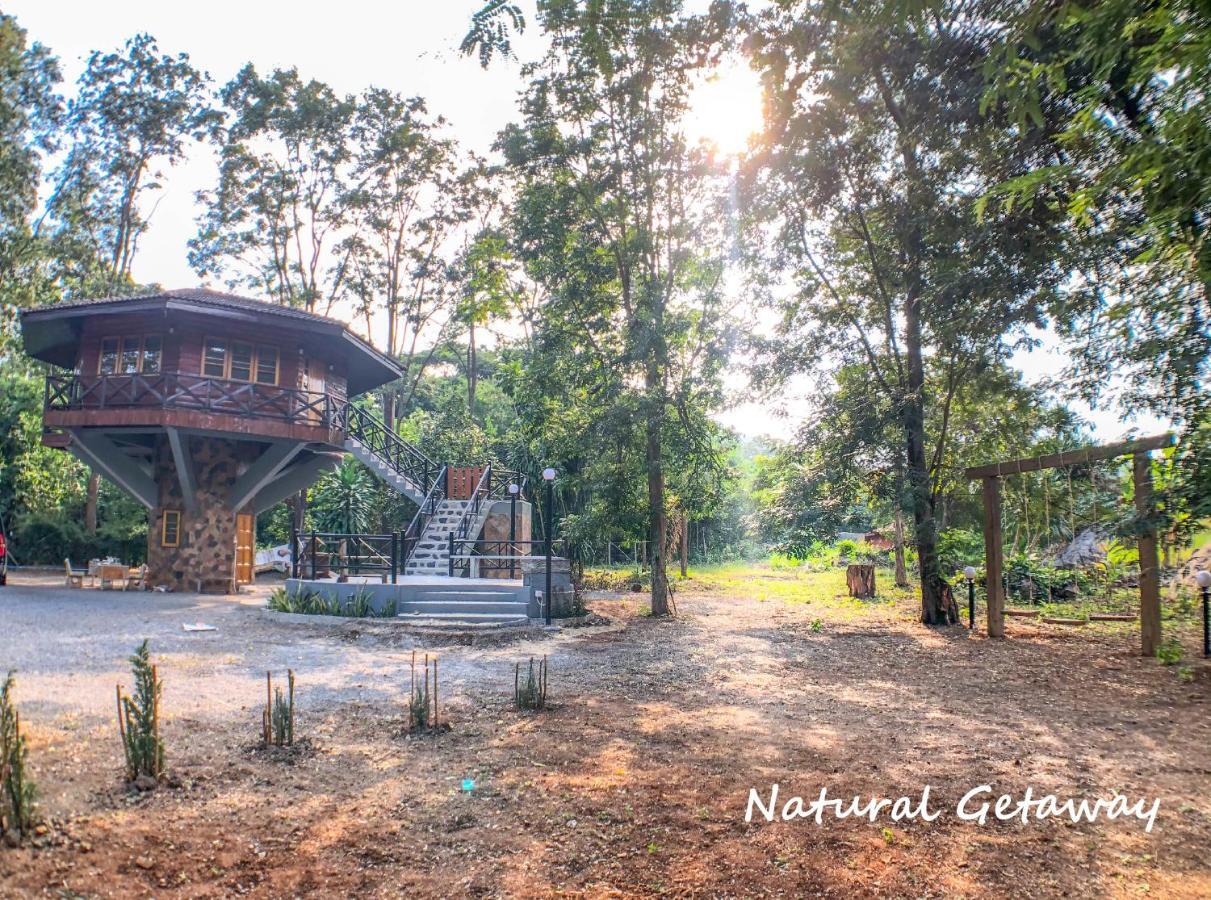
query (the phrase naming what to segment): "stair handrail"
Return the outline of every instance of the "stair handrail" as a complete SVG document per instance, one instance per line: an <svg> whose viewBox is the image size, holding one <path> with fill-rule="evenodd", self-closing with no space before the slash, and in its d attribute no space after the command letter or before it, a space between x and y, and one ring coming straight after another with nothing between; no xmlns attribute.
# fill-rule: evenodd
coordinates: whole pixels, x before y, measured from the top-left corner
<svg viewBox="0 0 1211 900"><path fill-rule="evenodd" d="M372 452L389 465L398 474L411 479L414 483L424 485L429 483L430 476L438 467L423 451L404 440L381 420L368 411L352 404L347 404L344 414L346 434L356 438Z"/></svg>
<svg viewBox="0 0 1211 900"><path fill-rule="evenodd" d="M436 512L439 505L445 499L448 465L443 465L428 492L418 507L416 514L403 534L404 547L400 564L401 568L406 567L425 532L429 520Z"/></svg>
<svg viewBox="0 0 1211 900"><path fill-rule="evenodd" d="M492 466L489 462L483 470L461 518L451 533L450 541L452 546L465 542L472 522L478 518L483 499L490 493L492 472ZM451 556L450 565L452 575L453 565L453 556Z"/></svg>

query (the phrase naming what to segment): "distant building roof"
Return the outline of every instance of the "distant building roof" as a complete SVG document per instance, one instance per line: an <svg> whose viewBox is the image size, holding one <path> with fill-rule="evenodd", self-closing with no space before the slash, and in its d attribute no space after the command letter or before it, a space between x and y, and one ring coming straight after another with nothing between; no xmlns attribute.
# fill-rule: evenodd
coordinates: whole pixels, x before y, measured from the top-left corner
<svg viewBox="0 0 1211 900"><path fill-rule="evenodd" d="M351 397L401 377L403 372L395 361L374 348L340 321L303 310L204 288L184 288L134 296L98 298L21 310L21 324L26 353L37 359L67 368L74 365L83 320L92 316L161 310L221 315L225 317L253 321L277 321L296 330L338 338L347 345L348 389Z"/></svg>

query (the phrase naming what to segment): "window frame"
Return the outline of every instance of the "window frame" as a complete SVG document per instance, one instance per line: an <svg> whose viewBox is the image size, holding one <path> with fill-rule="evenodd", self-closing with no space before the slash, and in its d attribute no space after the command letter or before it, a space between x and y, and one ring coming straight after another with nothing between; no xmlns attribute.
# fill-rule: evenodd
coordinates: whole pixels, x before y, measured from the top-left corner
<svg viewBox="0 0 1211 900"><path fill-rule="evenodd" d="M178 509L163 509L161 520L161 541L160 546L166 548L176 548L180 546L182 522L182 512ZM171 543L168 539L169 535L169 521L174 521L175 535Z"/></svg>
<svg viewBox="0 0 1211 900"><path fill-rule="evenodd" d="M163 373L163 358L164 346L163 335L156 331L148 334L108 336L101 337L98 346L96 373L100 376L118 376L129 377L136 374L144 374L146 343L149 337L159 340L159 347L155 352L158 363L156 372L150 374L158 375ZM136 366L134 372L125 372L123 362L126 355L131 352L135 353ZM113 345L113 368L108 372L104 370L107 344ZM128 342L133 340L134 345L129 347Z"/></svg>
<svg viewBox="0 0 1211 900"><path fill-rule="evenodd" d="M200 373L201 377L220 378L245 384L273 387L279 386L281 382L281 366L282 352L278 346L261 342L210 336L204 336L202 342L202 351L200 361ZM219 376L206 372L208 347L212 344L224 346L223 374ZM236 344L248 348L248 378L234 377L232 373ZM273 381L260 380L262 350L273 352L272 363Z"/></svg>

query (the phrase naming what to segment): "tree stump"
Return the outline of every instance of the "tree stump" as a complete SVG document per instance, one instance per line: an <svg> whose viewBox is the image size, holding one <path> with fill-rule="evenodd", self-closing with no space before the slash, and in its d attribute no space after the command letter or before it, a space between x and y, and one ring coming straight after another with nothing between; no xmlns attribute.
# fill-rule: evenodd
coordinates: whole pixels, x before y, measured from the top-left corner
<svg viewBox="0 0 1211 900"><path fill-rule="evenodd" d="M864 599L872 599L875 595L875 566L868 564L855 564L847 566L847 584L850 597Z"/></svg>

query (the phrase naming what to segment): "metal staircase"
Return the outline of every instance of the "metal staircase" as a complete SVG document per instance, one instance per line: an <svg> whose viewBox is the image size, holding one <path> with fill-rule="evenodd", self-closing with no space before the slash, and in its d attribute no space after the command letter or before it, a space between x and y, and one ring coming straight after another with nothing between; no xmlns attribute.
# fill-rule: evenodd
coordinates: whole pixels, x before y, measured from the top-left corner
<svg viewBox="0 0 1211 900"><path fill-rule="evenodd" d="M399 493L420 504L424 501L439 473L442 469L417 448L402 439L379 419L365 410L349 404L344 411L345 450L353 455L383 481Z"/></svg>
<svg viewBox="0 0 1211 900"><path fill-rule="evenodd" d="M405 575L426 575L447 576L449 572L449 537L462 527L472 500L447 500L442 501L429 521L415 547L409 555L405 570ZM482 529L490 507L484 504L471 520L466 522L467 533L477 536Z"/></svg>

